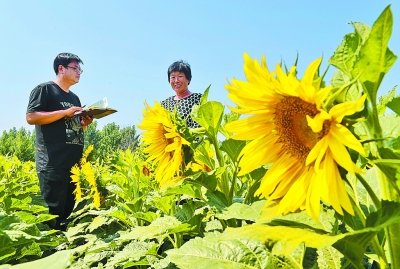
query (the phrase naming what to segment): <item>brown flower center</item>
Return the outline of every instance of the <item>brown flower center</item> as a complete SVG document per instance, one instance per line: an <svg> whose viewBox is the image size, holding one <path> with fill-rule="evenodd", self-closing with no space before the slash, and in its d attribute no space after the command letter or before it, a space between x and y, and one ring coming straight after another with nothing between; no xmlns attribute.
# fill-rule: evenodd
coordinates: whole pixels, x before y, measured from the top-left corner
<svg viewBox="0 0 400 269"><path fill-rule="evenodd" d="M297 97L284 97L280 103L276 105L275 120L276 128L279 138L278 142L284 144L283 148L293 156L297 158L300 162L304 163L309 153L316 143L326 135L329 131L330 125L330 121L326 121L324 122L322 131L318 133L313 132L311 128L308 125L306 115L314 118L319 112L314 104L309 103Z"/></svg>

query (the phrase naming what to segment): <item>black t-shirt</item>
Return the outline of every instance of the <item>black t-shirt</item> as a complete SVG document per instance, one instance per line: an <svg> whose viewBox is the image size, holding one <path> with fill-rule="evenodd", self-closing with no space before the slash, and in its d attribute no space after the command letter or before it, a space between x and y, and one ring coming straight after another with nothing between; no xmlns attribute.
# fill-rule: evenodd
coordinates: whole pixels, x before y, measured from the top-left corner
<svg viewBox="0 0 400 269"><path fill-rule="evenodd" d="M174 100L174 96L172 96L161 102L161 106L165 109L171 111L171 112L176 108L178 113L183 119L187 119L187 126L190 128L197 128L202 127L190 117L190 114L192 110L193 105L199 105L201 100L202 94L198 93L192 93L191 95L185 98L178 100Z"/></svg>
<svg viewBox="0 0 400 269"><path fill-rule="evenodd" d="M37 171L49 169L70 169L74 164L78 163L82 156L84 141L84 133L80 121L80 117L76 116L71 118L66 117L52 123L43 125L35 125L36 135L36 167ZM67 109L73 106L82 106L77 95L70 91L66 92L55 83L51 81L39 85L33 89L30 95L29 101L27 109L27 113L36 112L48 112Z"/></svg>

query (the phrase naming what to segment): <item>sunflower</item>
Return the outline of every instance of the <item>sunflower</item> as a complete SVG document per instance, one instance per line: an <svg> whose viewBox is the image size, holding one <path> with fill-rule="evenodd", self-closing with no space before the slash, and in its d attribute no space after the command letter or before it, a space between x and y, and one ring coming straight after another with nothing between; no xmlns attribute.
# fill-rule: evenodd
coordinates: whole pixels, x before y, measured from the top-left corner
<svg viewBox="0 0 400 269"><path fill-rule="evenodd" d="M142 152L149 154L147 162L153 161L153 165L156 166L154 173L156 179L160 184L162 186L181 180L180 174L183 161L183 145L191 145L178 131L178 126L176 121L176 117L173 117L173 114L166 110L156 101L154 107L152 108L145 102L145 109L143 109L143 119L138 128L144 130L142 137L142 142L146 147Z"/></svg>
<svg viewBox="0 0 400 269"><path fill-rule="evenodd" d="M83 154L82 158L80 160L80 165L76 164L72 167L71 172L71 176L72 180L71 181L76 184L76 188L74 192L75 196L75 200L79 201L82 199L83 193L82 188L84 184L84 178L89 185L91 190L90 193L93 198L93 204L96 208L100 207L102 197L99 191L98 186L96 179L95 171L92 166L90 162L87 161L89 154L93 151L94 147L93 145L90 145Z"/></svg>
<svg viewBox="0 0 400 269"><path fill-rule="evenodd" d="M361 144L348 129L341 124L344 116L353 114L363 106L366 95L354 102L347 102L331 106L329 111L325 102L332 91L332 86L321 88L321 79L314 79L322 59L317 59L310 64L301 80L297 80L295 66L286 74L278 63L275 72L270 72L267 67L264 54L260 64L245 54L244 58L245 62L244 69L247 81L232 79L229 85L225 85L230 99L239 107L229 109L240 114L249 114L250 116L228 124L226 130L234 133L232 138L240 140L252 140L242 149L239 175L247 174L261 165L271 164L261 183L255 195L267 198L270 202L279 201L278 215L306 209L308 214L315 219L319 218L321 200L331 205L339 213L343 215L343 209L349 213L354 214L352 206L339 171L339 165L351 173L359 173L363 171L353 163L346 148L352 149L363 155L364 151Z"/></svg>

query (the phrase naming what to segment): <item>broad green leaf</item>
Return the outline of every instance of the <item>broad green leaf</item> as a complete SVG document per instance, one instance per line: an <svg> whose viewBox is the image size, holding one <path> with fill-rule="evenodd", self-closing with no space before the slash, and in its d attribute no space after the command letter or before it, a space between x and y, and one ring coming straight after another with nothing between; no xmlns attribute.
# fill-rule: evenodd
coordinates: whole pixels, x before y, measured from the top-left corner
<svg viewBox="0 0 400 269"><path fill-rule="evenodd" d="M230 112L223 115L223 122L221 126L219 131L224 135L226 139L229 139L232 135L233 134L225 130L225 128L224 128L226 124L234 121L238 120L240 116L240 114L234 112Z"/></svg>
<svg viewBox="0 0 400 269"><path fill-rule="evenodd" d="M14 213L22 219L25 223L30 224L36 224L44 222L49 220L54 219L57 217L56 215L46 214L35 215L27 212L21 211L20 212L16 212Z"/></svg>
<svg viewBox="0 0 400 269"><path fill-rule="evenodd" d="M72 252L68 250L63 250L65 251L60 251L55 253L55 254L49 256L35 261L25 263L12 266L12 269L31 269L35 268L52 269L63 269L68 268L68 267L71 263L72 256Z"/></svg>
<svg viewBox="0 0 400 269"><path fill-rule="evenodd" d="M351 22L352 26L354 27L355 31L359 36L361 38L361 42L362 44L365 43L365 42L369 36L371 31L371 27L361 22Z"/></svg>
<svg viewBox="0 0 400 269"><path fill-rule="evenodd" d="M400 116L399 116L394 113L390 113L392 114L383 115L379 117L382 128L383 135L386 139L385 142L385 146L386 144L388 148L399 151L400 149Z"/></svg>
<svg viewBox="0 0 400 269"><path fill-rule="evenodd" d="M186 183L182 183L184 184L180 185L170 188L165 191L164 195L180 195L185 194L193 198L203 199L203 196L201 190L201 186L196 184Z"/></svg>
<svg viewBox="0 0 400 269"><path fill-rule="evenodd" d="M175 197L172 195L168 196L159 197L153 196L149 202L152 205L165 214L167 214L168 215L172 207Z"/></svg>
<svg viewBox="0 0 400 269"><path fill-rule="evenodd" d="M225 209L229 204L224 193L223 193L219 191L210 192L212 191L207 191L206 194L208 201L208 205L212 207L214 207L219 211L221 211Z"/></svg>
<svg viewBox="0 0 400 269"><path fill-rule="evenodd" d="M5 233L0 229L0 262L13 255L16 253L16 249L13 247L12 246L13 243L11 238Z"/></svg>
<svg viewBox="0 0 400 269"><path fill-rule="evenodd" d="M120 251L116 252L116 254L107 260L107 264L106 264L105 268L117 268L124 265L128 262L132 262L139 261L143 258L144 258L148 251L155 243L153 242L147 242L133 241L128 244Z"/></svg>
<svg viewBox="0 0 400 269"><path fill-rule="evenodd" d="M195 209L192 205L191 207L191 203L184 203L182 206L177 208L174 216L180 221L182 222L186 222L190 221L193 217L194 215Z"/></svg>
<svg viewBox="0 0 400 269"><path fill-rule="evenodd" d="M90 266L91 265L94 263L97 263L98 261L107 260L111 257L117 253L118 252L110 249L108 250L100 252L90 253L89 253L84 256L83 260L85 264Z"/></svg>
<svg viewBox="0 0 400 269"><path fill-rule="evenodd" d="M116 240L130 240L134 239L143 241L154 238L161 239L160 241L170 233L173 229L177 228L182 224L179 220L174 217L168 216L164 216L166 217L161 217L157 219L148 226L137 227L133 228L129 232L125 233L121 233L121 236Z"/></svg>
<svg viewBox="0 0 400 269"><path fill-rule="evenodd" d="M133 217L143 220L149 223L153 222L159 216L155 213L150 211L146 212L138 212L133 214Z"/></svg>
<svg viewBox="0 0 400 269"><path fill-rule="evenodd" d="M23 221L17 216L16 215L0 214L0 231L3 230L9 229L10 225L14 223L19 223Z"/></svg>
<svg viewBox="0 0 400 269"><path fill-rule="evenodd" d="M197 182L203 186L207 189L211 191L214 191L216 188L218 183L218 179L214 174L214 172L208 173L205 172L201 173L199 177L196 178L196 182Z"/></svg>
<svg viewBox="0 0 400 269"><path fill-rule="evenodd" d="M146 260L148 259L141 259L141 260L134 262L130 262L130 261L125 264L124 265L122 268L130 268L128 269L132 268L135 268L135 266L146 266L150 265L148 261ZM161 267L159 268L164 268L169 269L166 267Z"/></svg>
<svg viewBox="0 0 400 269"><path fill-rule="evenodd" d="M393 224L398 223L400 218L400 205L399 203L391 202L393 201L382 200L381 203L381 209L377 211L370 214L367 218L366 223L366 227L374 227L383 226L381 225L387 226Z"/></svg>
<svg viewBox="0 0 400 269"><path fill-rule="evenodd" d="M314 232L323 234L332 231L335 220L335 211L331 210L322 209L320 215L318 223L308 215L306 211L288 214L284 216L276 216L276 211L279 205L278 204L273 206L268 207L264 207L261 212L260 217L257 221L257 223L262 224L267 224L271 226L286 226L296 228L300 228L304 229L313 230Z"/></svg>
<svg viewBox="0 0 400 269"><path fill-rule="evenodd" d="M393 18L390 6L388 6L374 23L369 36L365 43L361 46L359 57L356 62L352 73L354 78L361 73L360 79L364 85L370 97L372 102L376 102L377 91L384 76L389 70L398 57L392 53L388 47L388 43L392 32Z"/></svg>
<svg viewBox="0 0 400 269"><path fill-rule="evenodd" d="M6 261L15 255L17 252L15 247L9 247L5 249L0 249L0 262L3 263L3 261ZM2 268L1 265L0 268Z"/></svg>
<svg viewBox="0 0 400 269"><path fill-rule="evenodd" d="M180 268L203 269L216 268L225 269L229 269L233 268L238 269L253 269L257 268L261 269L268 268L277 268L277 263L273 264L273 258L263 243L252 240L239 240L233 239L225 241L216 240L209 237L204 238L196 238L191 240L178 249L167 250L166 252L170 260ZM280 268L293 268L289 263L282 264Z"/></svg>
<svg viewBox="0 0 400 269"><path fill-rule="evenodd" d="M232 205L226 208L221 212L216 214L216 216L220 219L235 219L246 220L255 221L259 218L261 209L261 208L256 206L260 204L261 203L257 203L255 207L245 204L237 203L233 203ZM265 204L265 201L260 202Z"/></svg>
<svg viewBox="0 0 400 269"><path fill-rule="evenodd" d="M238 161L237 159L241 151L244 147L246 144L246 142L244 141L230 139L222 141L221 150L225 151L229 156L233 162L237 162Z"/></svg>
<svg viewBox="0 0 400 269"><path fill-rule="evenodd" d="M387 104L391 102L395 96L396 88L398 86L396 86L385 95L379 97L379 102L377 105L379 115L382 115L386 110Z"/></svg>
<svg viewBox="0 0 400 269"><path fill-rule="evenodd" d="M223 105L221 103L214 101L210 101L198 107L198 110L192 110L192 118L202 126L210 136L214 138L217 137L218 130L221 122L224 109Z"/></svg>
<svg viewBox="0 0 400 269"><path fill-rule="evenodd" d="M317 261L318 265L318 269L341 269L341 260L343 256L339 251L332 247L328 246L328 247L318 250L317 249L318 257Z"/></svg>
<svg viewBox="0 0 400 269"><path fill-rule="evenodd" d="M196 152L194 156L195 161L206 164L211 170L215 169L215 162L213 158L211 157L215 155L214 150L214 146L208 141L210 140L205 140L196 148Z"/></svg>
<svg viewBox="0 0 400 269"><path fill-rule="evenodd" d="M400 115L400 96L398 96L394 98L389 102L387 103L387 107L388 107L394 111L397 115Z"/></svg>
<svg viewBox="0 0 400 269"><path fill-rule="evenodd" d="M334 54L330 59L330 63L336 67L344 73L349 77L353 77L351 75L352 68L356 57L355 57L358 52L360 44L360 36L356 33L350 33L352 34L347 34L342 42L336 50Z"/></svg>
<svg viewBox="0 0 400 269"><path fill-rule="evenodd" d="M384 228L400 222L400 203L382 201L382 208L375 213L367 217L368 227L363 229L342 234L337 235L321 234L316 233L308 229L294 228L282 226L269 226L257 224L250 225L238 228L227 228L223 234L222 239L228 240L234 238L239 239L258 240L262 242L279 242L279 248L273 248L273 254L277 254L290 255L302 242L308 247L322 249L329 246L333 246L337 249L358 268L363 268L361 261L367 247L374 236Z"/></svg>
<svg viewBox="0 0 400 269"><path fill-rule="evenodd" d="M379 153L382 159L376 160L375 159L375 164L385 175L387 179L392 183L391 187L391 191L395 194L391 197L396 197L399 192L400 194L400 163L398 162L400 159L400 154L393 151L392 149L388 148L379 148ZM381 198L385 199L385 197ZM396 188L397 185L397 190Z"/></svg>
<svg viewBox="0 0 400 269"><path fill-rule="evenodd" d="M94 218L86 229L88 232L92 232L96 229L108 223L109 218L104 216L100 216L102 215L98 216L97 216ZM114 213L113 211L112 215Z"/></svg>
<svg viewBox="0 0 400 269"><path fill-rule="evenodd" d="M18 252L17 256L16 254L16 259L20 259L25 256L36 256L40 257L42 255L42 251L40 247L36 242L32 242L32 243L24 245Z"/></svg>
<svg viewBox="0 0 400 269"><path fill-rule="evenodd" d="M131 214L125 211L119 210L115 210L117 211L112 212L109 216L113 217L119 220L125 224L126 225L132 227L134 226L134 224L130 218L131 216ZM107 220L105 218L105 223L103 224L107 224ZM90 227L89 225L88 230Z"/></svg>
<svg viewBox="0 0 400 269"><path fill-rule="evenodd" d="M209 91L211 86L211 83L206 89L203 94L200 101L200 105L202 105L206 103L208 98Z"/></svg>

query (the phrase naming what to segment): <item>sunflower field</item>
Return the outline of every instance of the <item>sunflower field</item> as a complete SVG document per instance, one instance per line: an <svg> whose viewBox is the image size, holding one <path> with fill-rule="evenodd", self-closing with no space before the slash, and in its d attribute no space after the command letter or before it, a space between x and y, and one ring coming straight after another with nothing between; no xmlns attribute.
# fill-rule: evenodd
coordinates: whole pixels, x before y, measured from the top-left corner
<svg viewBox="0 0 400 269"><path fill-rule="evenodd" d="M231 79L225 87L228 97L235 105L227 109L220 102L207 100L210 87L205 90L200 105L194 107L191 116L202 128L190 129L178 114L164 110L159 103L144 104L143 118L137 127L142 130L140 143L135 150L111 150L107 156L92 158L93 145L87 146L79 165L72 167L72 180L76 185L76 205L65 232L50 229L46 222L57 217L47 213L47 206L41 197L34 162L19 160L17 156L0 155L0 269L50 268L54 269L77 268L186 268L310 268L400 268L400 96L395 94L396 86L383 96L379 95L379 86L398 57L388 47L393 25L393 16L389 5L371 27L362 23L351 23L354 31L346 35L329 60L329 66L336 69L331 78L326 78L327 68L323 71L320 58L312 61L301 76L296 71L297 59L293 66L278 64L273 68L268 67L264 56L259 60L244 53L244 71L246 80Z"/></svg>

